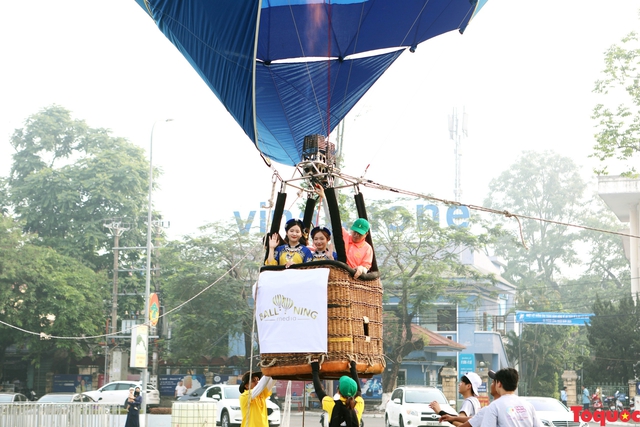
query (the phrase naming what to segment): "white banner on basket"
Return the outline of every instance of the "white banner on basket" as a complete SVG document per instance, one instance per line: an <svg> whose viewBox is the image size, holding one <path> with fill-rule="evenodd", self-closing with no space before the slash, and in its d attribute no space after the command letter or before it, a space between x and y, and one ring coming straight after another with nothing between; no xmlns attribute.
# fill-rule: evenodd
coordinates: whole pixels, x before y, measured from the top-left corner
<svg viewBox="0 0 640 427"><path fill-rule="evenodd" d="M329 269L325 268L318 269L270 271L260 272L256 300L256 318L261 353L327 353L327 285L329 273Z"/></svg>

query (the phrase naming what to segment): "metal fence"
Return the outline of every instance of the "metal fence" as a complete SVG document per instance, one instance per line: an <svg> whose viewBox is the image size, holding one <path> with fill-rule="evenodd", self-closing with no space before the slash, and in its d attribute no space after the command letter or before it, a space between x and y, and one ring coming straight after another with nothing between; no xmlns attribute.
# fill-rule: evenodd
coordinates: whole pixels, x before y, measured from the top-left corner
<svg viewBox="0 0 640 427"><path fill-rule="evenodd" d="M120 418L121 405L114 405L91 403L71 403L67 404L53 403L41 403L33 402L26 403L0 404L0 426L5 427L109 427L119 427L121 423Z"/></svg>

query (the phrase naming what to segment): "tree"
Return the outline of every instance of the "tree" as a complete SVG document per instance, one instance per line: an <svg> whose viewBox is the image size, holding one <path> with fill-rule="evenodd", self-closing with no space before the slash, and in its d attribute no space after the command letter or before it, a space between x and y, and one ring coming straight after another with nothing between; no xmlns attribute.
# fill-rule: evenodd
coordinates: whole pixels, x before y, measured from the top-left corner
<svg viewBox="0 0 640 427"><path fill-rule="evenodd" d="M19 224L5 216L0 216L0 320L21 330L3 325L0 337L0 360L3 359L6 348L11 345L29 348L28 359L34 364L38 365L42 357L54 354L68 359L73 356L82 357L87 349L81 337L101 334L104 323L104 300L108 298L104 291L104 275L95 273L75 259L59 254L52 249L33 245L28 236L22 236ZM75 339L63 339L41 340L40 334L79 338Z"/></svg>
<svg viewBox="0 0 640 427"><path fill-rule="evenodd" d="M595 82L594 92L603 96L603 103L598 103L594 108L592 117L596 122L597 133L595 135L596 143L592 157L598 158L603 163L612 158L623 161L633 161L640 150L640 45L637 32L631 32L621 40L622 45L613 45L605 53L605 61L604 78ZM623 175L632 175L638 173L632 162ZM600 174L607 174L607 166L605 165L595 171ZM616 105L612 105L615 99L625 99Z"/></svg>
<svg viewBox="0 0 640 427"><path fill-rule="evenodd" d="M496 209L543 219L544 220L522 219L522 231L514 229L512 237L500 240L496 247L496 253L507 259L508 265L503 276L518 286L517 309L536 311L563 311L560 280L562 267L576 264L579 260L575 246L582 236L578 230L554 222L581 223L585 202L583 196L585 184L572 160L550 152L525 152L517 162L490 183L490 193L484 204ZM519 338L510 334L509 355L510 359L518 362L522 381L529 386L528 394L551 395L558 390L557 378L568 362L575 362L577 339L571 339L576 330L562 326L527 325ZM528 248L519 241L520 231Z"/></svg>
<svg viewBox="0 0 640 427"><path fill-rule="evenodd" d="M591 381L598 382L602 381L627 383L628 380L636 378L637 368L640 357L640 339L637 332L640 328L640 310L629 296L616 303L598 299L593 306L593 312L595 316L591 318L590 324L587 328L588 334L588 339L592 349L591 358L585 361L585 376Z"/></svg>
<svg viewBox="0 0 640 427"><path fill-rule="evenodd" d="M29 117L22 128L15 130L10 142L16 150L6 189L0 184L0 203L4 203L23 223L25 232L34 233L37 237L34 243L54 248L63 254L74 257L95 270L105 269L112 264L111 239L102 225L110 218L123 218L125 222L135 223L142 212L146 211L148 176L148 164L141 149L122 138L109 136L109 130L90 128L84 121L71 118L70 112L62 107L53 105ZM135 227L120 240L123 245L139 246L144 240Z"/></svg>
<svg viewBox="0 0 640 427"><path fill-rule="evenodd" d="M479 277L460 263L460 252L465 249L478 247L485 242L486 236L475 237L468 228L454 227L443 227L429 218L415 218L404 208L388 209L389 201L381 201L373 204L370 209L377 261L385 291L384 296L387 309L384 314L384 342L385 354L391 361L383 375L384 393L392 392L401 362L410 352L423 348L426 343L423 338L414 336L410 327L415 319L440 297L447 295L447 299L455 299L454 291L464 286L466 278Z"/></svg>
<svg viewBox="0 0 640 427"><path fill-rule="evenodd" d="M192 362L199 360L203 356L227 356L230 340L235 337L244 337L246 356L250 355L253 341L251 334L253 321L251 304L252 298L251 289L257 278L259 267L263 262L264 252L260 238L242 233L231 223L217 222L201 228L202 234L196 237L186 236L183 242L172 242L161 251L160 261L164 272L163 279L164 305L169 309L193 297L215 282L213 286L171 315L172 328L171 357L178 360Z"/></svg>

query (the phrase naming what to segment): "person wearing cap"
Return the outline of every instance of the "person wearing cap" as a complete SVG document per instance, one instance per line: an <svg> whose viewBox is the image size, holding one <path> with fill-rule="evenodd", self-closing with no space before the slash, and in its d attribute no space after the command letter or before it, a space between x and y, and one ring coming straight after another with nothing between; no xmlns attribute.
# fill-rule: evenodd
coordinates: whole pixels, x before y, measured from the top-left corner
<svg viewBox="0 0 640 427"><path fill-rule="evenodd" d="M542 427L542 423L538 417L532 404L516 395L515 391L518 385L519 375L517 370L513 368L504 368L494 373L495 388L500 397L494 401L485 409L480 427ZM478 425L472 422L471 426Z"/></svg>
<svg viewBox="0 0 640 427"><path fill-rule="evenodd" d="M241 393L239 400L242 416L241 427L269 427L266 400L272 393L272 389L277 382L269 376L263 376L260 371L251 373L247 371L243 376L239 388Z"/></svg>
<svg viewBox="0 0 640 427"><path fill-rule="evenodd" d="M332 245L329 245L331 237L331 231L325 227L314 227L310 234L314 246L312 252L314 261L323 260L333 260L337 259L337 254L332 249Z"/></svg>
<svg viewBox="0 0 640 427"><path fill-rule="evenodd" d="M269 251L265 264L268 265L283 265L287 268L293 264L298 264L311 261L313 258L311 251L306 246L306 238L304 234L303 224L301 220L297 219L291 219L285 223L286 236L284 240L285 244L281 245L280 236L275 233L268 239Z"/></svg>
<svg viewBox="0 0 640 427"><path fill-rule="evenodd" d="M481 408L475 415L459 426L460 427L478 427L482 424L482 420L488 406ZM489 391L494 400L498 399L500 396L496 390L495 373L492 369L488 373L490 379L492 379ZM439 422L449 421L455 417L450 415L446 415L441 417Z"/></svg>
<svg viewBox="0 0 640 427"><path fill-rule="evenodd" d="M365 404L361 394L360 384L358 378L355 361L350 361L350 376L342 376L339 380L338 392L339 398L334 400L334 398L327 396L320 382L319 375L320 366L318 360L311 361L314 389L316 394L321 403L323 410L327 412L329 417L329 427L336 427L342 426L351 427L359 427L364 409Z"/></svg>
<svg viewBox="0 0 640 427"><path fill-rule="evenodd" d="M343 228L342 232L346 256L348 265L355 270L354 278L358 278L362 274L367 273L371 267L373 262L373 249L366 240L366 236L370 231L370 224L365 218L359 218L354 221L349 231ZM320 185L315 185L315 191L321 198L325 199L324 188Z"/></svg>
<svg viewBox="0 0 640 427"><path fill-rule="evenodd" d="M458 417L441 410L439 403L437 401L433 401L430 406L435 412L442 416L449 415L450 417L445 420L456 426L460 425L467 421L478 413L480 409L480 403L477 397L478 395L478 389L482 383L482 381L478 374L471 372L467 372L461 378L458 390L464 399L461 410L459 412Z"/></svg>
<svg viewBox="0 0 640 427"><path fill-rule="evenodd" d="M351 227L349 233L343 228L343 238L345 245L345 249L347 260L347 264L356 271L353 278L358 278L360 275L368 272L372 265L373 255L373 248L365 241L366 237L370 230L370 224L365 218L357 218Z"/></svg>

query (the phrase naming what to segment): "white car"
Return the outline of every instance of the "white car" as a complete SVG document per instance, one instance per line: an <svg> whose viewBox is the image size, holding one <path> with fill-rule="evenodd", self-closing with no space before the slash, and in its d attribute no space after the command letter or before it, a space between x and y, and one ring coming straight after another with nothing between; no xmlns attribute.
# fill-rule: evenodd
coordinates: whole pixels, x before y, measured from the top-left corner
<svg viewBox="0 0 640 427"><path fill-rule="evenodd" d="M408 386L396 388L393 392L390 399L385 408L385 426L390 427L394 426L403 427L442 426L451 426L449 422L441 423L439 421L440 416L430 408L429 403L436 401L439 403L442 410L448 413L457 415L457 412L452 408L453 401L447 402L446 398L442 392L436 388L432 387L415 387Z"/></svg>
<svg viewBox="0 0 640 427"><path fill-rule="evenodd" d="M526 396L528 397L519 396L523 399L531 403L536 411L537 416L545 427L588 427L588 423L583 421L575 422L574 419L574 413L558 400L547 397L538 397Z"/></svg>
<svg viewBox="0 0 640 427"><path fill-rule="evenodd" d="M124 405L125 401L129 395L129 387L142 387L141 382L133 381L115 381L107 384L96 390L83 392L84 394L90 397L95 401L100 403L104 403ZM148 383L146 394L143 392L143 399L146 399L147 406L158 406L160 403L160 393L156 388L149 384Z"/></svg>
<svg viewBox="0 0 640 427"><path fill-rule="evenodd" d="M216 425L220 425L223 427L235 427L241 425L242 417L239 400L240 393L238 385L230 385L218 384L209 387L200 397L200 402L215 402L217 406L217 416ZM279 407L269 399L266 400L269 426L276 427L280 425L281 419Z"/></svg>
<svg viewBox="0 0 640 427"><path fill-rule="evenodd" d="M38 399L38 403L86 403L95 402L92 398L83 393L65 392L55 392L46 394Z"/></svg>

